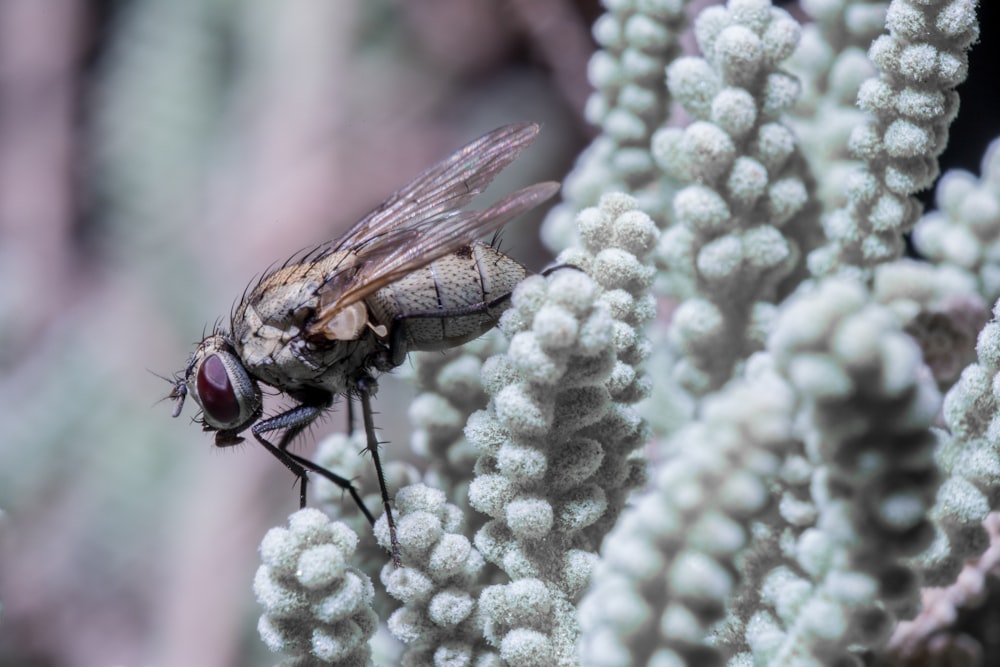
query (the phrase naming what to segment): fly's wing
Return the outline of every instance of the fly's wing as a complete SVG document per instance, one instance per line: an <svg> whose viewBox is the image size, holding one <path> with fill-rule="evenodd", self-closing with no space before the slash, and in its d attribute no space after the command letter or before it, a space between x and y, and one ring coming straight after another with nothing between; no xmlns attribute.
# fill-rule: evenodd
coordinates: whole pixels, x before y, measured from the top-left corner
<svg viewBox="0 0 1000 667"><path fill-rule="evenodd" d="M538 135L540 128L536 123L516 123L500 127L471 142L440 162L427 169L359 221L338 240L331 243L327 252L355 251L361 254L367 245L382 242L384 236L391 231L424 224L438 215L463 208L478 194L483 192L496 175L514 160Z"/></svg>
<svg viewBox="0 0 1000 667"><path fill-rule="evenodd" d="M351 257L340 264L345 268L334 272L318 291L320 304L308 331L310 335L323 335L327 325L340 310L370 295L384 287L499 228L516 217L552 197L559 190L559 183L544 182L521 189L508 195L487 209L466 211L443 210L428 218L411 219L404 225L389 227L373 242L360 249L351 252Z"/></svg>
<svg viewBox="0 0 1000 667"><path fill-rule="evenodd" d="M311 259L317 261L335 252L341 252L343 260L325 278L318 292L320 303L309 331L310 335L322 335L326 326L338 311L366 297L387 285L500 227L518 215L536 206L550 197L559 189L557 183L541 183L512 193L487 209L476 211L459 210L485 189L497 174L514 160L538 135L540 127L533 123L520 123L500 127L473 141L422 173L357 223L340 239L330 244Z"/></svg>

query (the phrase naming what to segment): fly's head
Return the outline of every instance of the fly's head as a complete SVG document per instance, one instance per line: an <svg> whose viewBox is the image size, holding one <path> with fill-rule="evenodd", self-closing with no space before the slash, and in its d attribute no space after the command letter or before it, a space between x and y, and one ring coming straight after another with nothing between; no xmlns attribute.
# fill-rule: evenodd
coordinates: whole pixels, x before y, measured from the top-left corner
<svg viewBox="0 0 1000 667"><path fill-rule="evenodd" d="M262 398L259 383L250 376L232 345L225 336L215 333L199 343L184 372L175 376L174 387L168 397L175 399L174 418L180 414L186 396L190 394L202 409L201 421L205 430L218 432L216 436L217 444L229 444L240 441L235 435L248 427L260 417L262 410Z"/></svg>

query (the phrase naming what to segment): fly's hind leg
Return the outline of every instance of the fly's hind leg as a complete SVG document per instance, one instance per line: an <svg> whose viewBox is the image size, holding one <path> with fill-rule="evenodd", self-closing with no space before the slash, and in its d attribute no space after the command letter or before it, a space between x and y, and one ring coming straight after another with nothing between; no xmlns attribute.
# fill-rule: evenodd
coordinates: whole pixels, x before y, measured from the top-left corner
<svg viewBox="0 0 1000 667"><path fill-rule="evenodd" d="M443 308L431 311L413 312L399 314L394 317L390 329L387 356L393 369L402 364L409 350L406 343L406 321L416 319L444 319L486 314L511 298L511 292L507 292L493 299L455 308Z"/></svg>
<svg viewBox="0 0 1000 667"><path fill-rule="evenodd" d="M571 264L557 264L552 266L548 267L540 272L543 277L547 277L556 271L561 270L567 269L585 272L582 268Z"/></svg>
<svg viewBox="0 0 1000 667"><path fill-rule="evenodd" d="M311 467L303 464L304 459L287 451L288 445L320 415L325 406L317 405L303 404L290 409L278 415L261 421L254 424L251 430L256 440L298 477L300 484L300 509L306 507L306 495L308 479L306 469ZM277 446L266 439L262 434L279 430L284 430Z"/></svg>
<svg viewBox="0 0 1000 667"><path fill-rule="evenodd" d="M511 299L512 292L506 292L492 299L456 308L442 308L430 311L400 313L393 318L388 341L388 349L380 360L385 367L380 366L379 370L390 370L402 364L408 351L406 343L406 321L416 319L442 319L487 314L492 310ZM547 268L541 272L542 276L547 277L556 271L567 269L583 272L581 268L571 264L558 264Z"/></svg>

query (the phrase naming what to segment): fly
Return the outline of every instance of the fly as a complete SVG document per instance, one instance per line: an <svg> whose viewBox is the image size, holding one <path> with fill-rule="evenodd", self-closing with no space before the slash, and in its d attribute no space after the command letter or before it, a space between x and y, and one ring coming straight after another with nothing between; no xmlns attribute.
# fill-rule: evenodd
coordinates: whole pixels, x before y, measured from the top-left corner
<svg viewBox="0 0 1000 667"><path fill-rule="evenodd" d="M390 534L393 562L400 565L396 534L378 451L371 405L377 375L399 366L410 351L447 349L476 338L495 326L508 304L512 290L527 274L524 266L479 239L554 196L560 185L547 181L515 191L483 210L462 210L477 195L538 136L540 127L532 122L500 126L426 170L359 221L338 240L328 242L264 275L233 310L228 328L218 327L198 344L185 369L174 377L170 398L176 399L173 416L178 416L189 393L202 409L198 420L206 431L215 432L215 446L226 447L242 442L245 430L299 478L300 508L306 505L307 471L315 471L349 492L371 524L375 521L348 480L288 450L290 444L341 396L360 401L367 442L376 470ZM261 383L289 395L297 404L275 416L263 417ZM281 432L275 444L264 435Z"/></svg>

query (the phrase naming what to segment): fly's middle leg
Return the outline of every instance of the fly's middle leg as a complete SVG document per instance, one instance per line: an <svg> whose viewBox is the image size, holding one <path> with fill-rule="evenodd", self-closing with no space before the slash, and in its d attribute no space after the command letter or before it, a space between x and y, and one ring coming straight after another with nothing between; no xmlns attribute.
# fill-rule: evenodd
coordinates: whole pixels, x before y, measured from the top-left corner
<svg viewBox="0 0 1000 667"><path fill-rule="evenodd" d="M374 419L374 413L371 406L371 397L375 390L376 385L374 379L363 377L356 381L355 388L362 407L362 419L366 434L367 450L371 454L379 485L390 538L390 550L393 563L396 568L402 567L395 523L393 517L387 488L378 450L380 443L375 432Z"/></svg>

